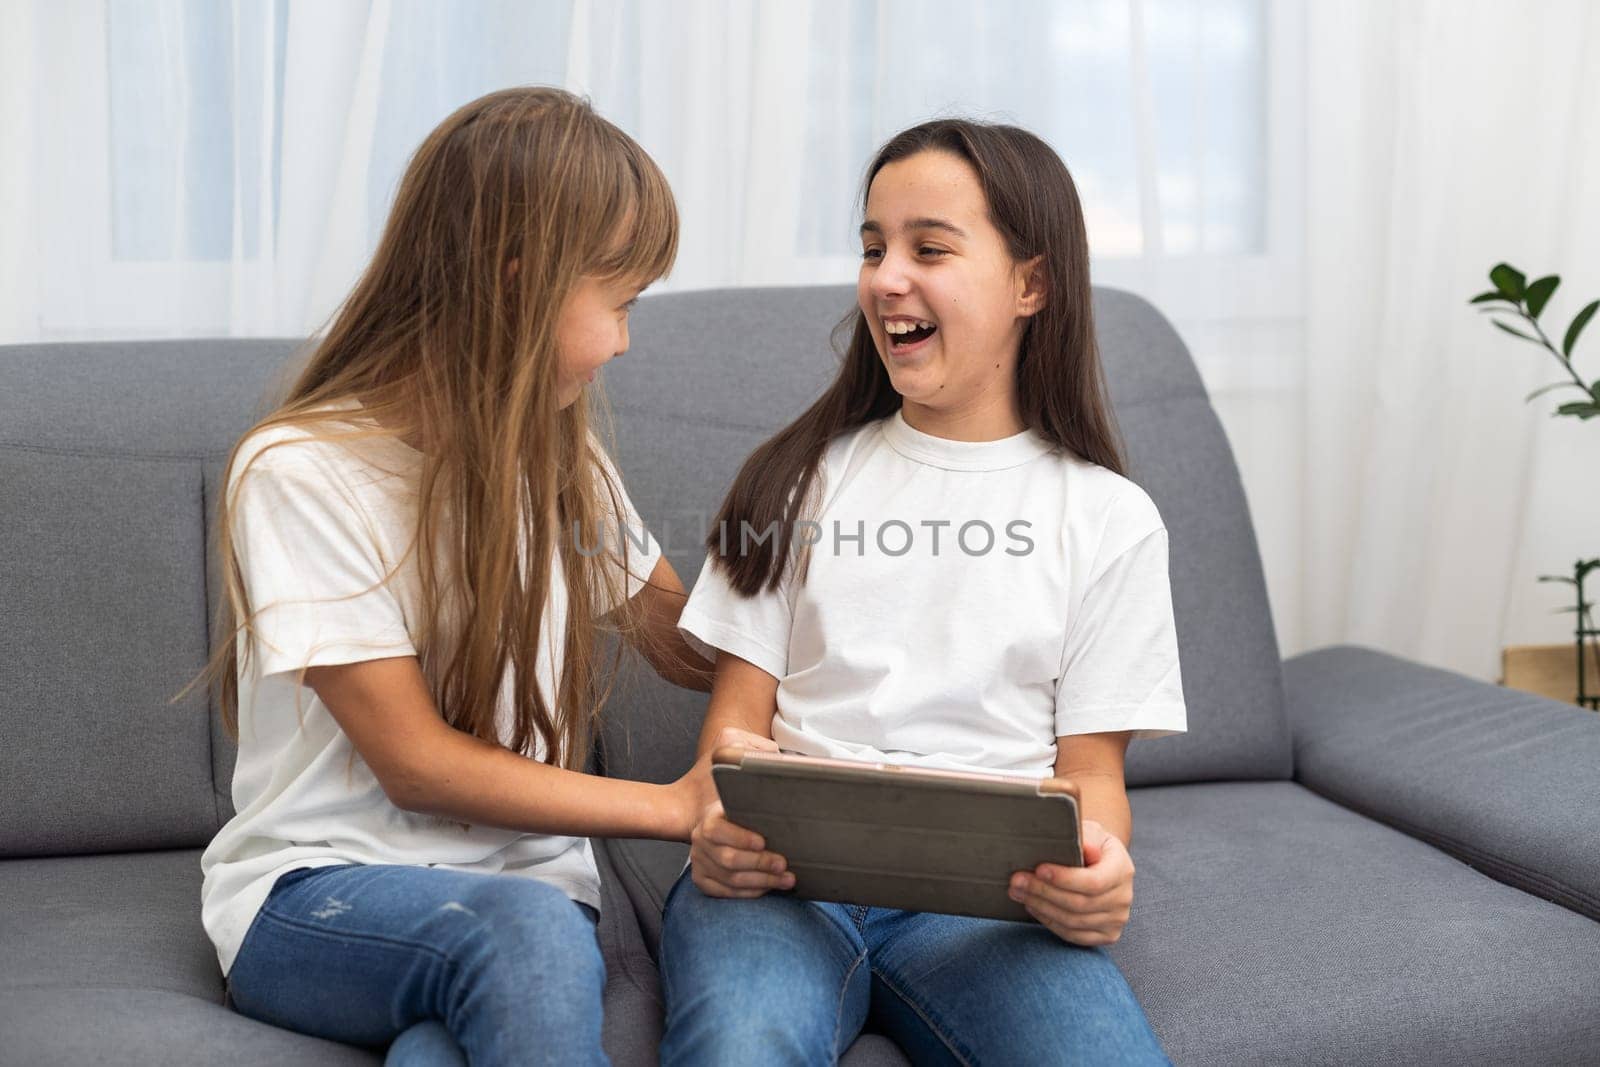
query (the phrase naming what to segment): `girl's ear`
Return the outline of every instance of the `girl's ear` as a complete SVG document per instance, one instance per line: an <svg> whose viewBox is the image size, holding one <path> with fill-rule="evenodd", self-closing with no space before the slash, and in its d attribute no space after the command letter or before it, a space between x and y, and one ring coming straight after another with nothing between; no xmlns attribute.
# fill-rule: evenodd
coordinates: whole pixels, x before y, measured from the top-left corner
<svg viewBox="0 0 1600 1067"><path fill-rule="evenodd" d="M1030 317L1044 308L1048 298L1048 283L1047 274L1043 266L1044 257L1042 254L1017 265L1018 281L1017 314L1021 317Z"/></svg>

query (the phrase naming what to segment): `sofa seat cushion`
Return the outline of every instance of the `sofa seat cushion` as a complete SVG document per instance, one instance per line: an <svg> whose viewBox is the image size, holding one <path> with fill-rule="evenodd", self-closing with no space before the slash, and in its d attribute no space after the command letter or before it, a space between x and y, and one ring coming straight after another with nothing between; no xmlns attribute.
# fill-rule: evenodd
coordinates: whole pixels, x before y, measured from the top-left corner
<svg viewBox="0 0 1600 1067"><path fill-rule="evenodd" d="M1408 661L1369 648L1339 645L1302 654L1285 663L1285 679L1294 737L1295 779L1319 794L1430 843L1509 884L1600 921L1600 793L1595 787L1600 759L1600 717L1582 708Z"/></svg>
<svg viewBox="0 0 1600 1067"><path fill-rule="evenodd" d="M213 1002L160 989L71 987L7 989L0 996L0 1033L5 1033L6 1061L38 1067L74 1067L88 1063L161 1064L165 1067L208 1067L215 1064L317 1064L374 1067L383 1059L377 1052L306 1036L254 1021Z"/></svg>
<svg viewBox="0 0 1600 1067"><path fill-rule="evenodd" d="M223 985L215 954L201 924L199 903L200 873L198 849L6 860L0 863L0 899L7 903L0 915L0 942L7 947L7 964L0 971L0 988L10 993L25 989L119 989L180 994L222 1006Z"/></svg>
<svg viewBox="0 0 1600 1067"><path fill-rule="evenodd" d="M1135 892L1133 916L1112 951L1175 1063L1593 1063L1600 1043L1600 923L1504 884L1449 855L1290 782L1230 782L1133 789Z"/></svg>
<svg viewBox="0 0 1600 1067"><path fill-rule="evenodd" d="M224 1006L223 983L215 954L200 922L200 850L0 860L0 943L6 946L6 966L0 969L0 1034L6 1035L0 1061L34 1064L107 1062L150 1063L378 1063L377 1052L312 1038L253 1021ZM602 917L599 936L607 971L604 1044L614 1064L653 1064L662 1022L655 968L647 953L630 902L602 856Z"/></svg>

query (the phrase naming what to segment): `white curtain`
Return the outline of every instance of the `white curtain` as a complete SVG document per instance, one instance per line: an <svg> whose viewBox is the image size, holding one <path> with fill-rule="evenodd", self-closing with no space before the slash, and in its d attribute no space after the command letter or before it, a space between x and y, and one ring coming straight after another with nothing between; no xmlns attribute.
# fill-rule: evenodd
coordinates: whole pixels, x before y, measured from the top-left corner
<svg viewBox="0 0 1600 1067"><path fill-rule="evenodd" d="M1534 275L1559 274L1563 283L1541 318L1556 340L1577 311L1600 292L1600 13L1586 0L1517 4L1456 0L1405 3L1362 1L1311 6L1309 32L1306 373L1300 640L1308 648L1336 641L1360 642L1487 679L1496 677L1503 645L1571 641L1570 587L1537 583L1539 574L1570 573L1574 559L1600 557L1600 422L1551 417L1561 392L1523 403L1529 391L1564 377L1551 356L1493 328L1465 302L1490 286L1485 273L1502 259ZM1600 380L1600 332L1592 328L1573 359L1586 381Z"/></svg>
<svg viewBox="0 0 1600 1067"><path fill-rule="evenodd" d="M1073 168L1089 217L1096 280L1144 293L1173 320L1194 353L1242 467L1284 652L1355 640L1492 680L1502 645L1566 640L1565 591L1535 579L1600 553L1600 496L1592 488L1600 424L1548 419L1554 397L1523 405L1524 394L1555 377L1550 359L1492 329L1464 303L1499 259L1565 279L1545 316L1562 322L1600 290L1600 138L1593 137L1600 17L1582 0L1507 5L1471 0L1095 0L977 4L955 0L11 0L0 12L0 340L306 334L335 310L372 248L408 153L456 105L505 84L555 83L585 94L660 160L679 199L684 233L679 264L661 289L838 282L855 277L855 201L870 152L895 130L934 115L957 113L1020 123L1042 134ZM1600 378L1600 325L1577 364Z"/></svg>
<svg viewBox="0 0 1600 1067"><path fill-rule="evenodd" d="M1095 0L977 5L961 0L201 0L13 0L0 10L0 111L7 148L0 160L0 190L9 206L0 242L0 341L105 336L306 334L335 309L373 247L407 155L448 111L491 88L527 83L561 84L584 94L658 158L677 192L684 222L682 256L665 289L853 280L855 200L862 169L877 144L901 127L940 113L1018 121L1047 137L1075 169L1090 213L1096 255L1111 280L1188 300L1219 262L1260 262L1269 250L1264 140L1267 10L1262 0Z"/></svg>

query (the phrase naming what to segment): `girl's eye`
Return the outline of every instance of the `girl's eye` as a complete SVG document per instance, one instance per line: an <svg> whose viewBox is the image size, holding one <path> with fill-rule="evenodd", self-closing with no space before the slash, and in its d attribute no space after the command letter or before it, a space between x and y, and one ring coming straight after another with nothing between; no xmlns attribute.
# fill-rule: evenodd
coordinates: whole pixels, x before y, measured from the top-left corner
<svg viewBox="0 0 1600 1067"><path fill-rule="evenodd" d="M948 254L947 250L926 246L919 249L919 254L927 256L932 256Z"/></svg>
<svg viewBox="0 0 1600 1067"><path fill-rule="evenodd" d="M873 260L880 259L882 255L882 250L874 248L863 249L862 258L865 260Z"/></svg>

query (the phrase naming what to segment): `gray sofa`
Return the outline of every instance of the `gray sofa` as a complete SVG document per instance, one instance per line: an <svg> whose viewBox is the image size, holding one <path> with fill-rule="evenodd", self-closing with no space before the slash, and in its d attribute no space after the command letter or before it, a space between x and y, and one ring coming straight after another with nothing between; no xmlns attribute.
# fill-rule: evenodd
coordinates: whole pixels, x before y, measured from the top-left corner
<svg viewBox="0 0 1600 1067"><path fill-rule="evenodd" d="M1171 533L1171 573L1189 713L1187 735L1133 745L1128 763L1137 874L1133 916L1114 952L1175 1063L1600 1063L1600 716L1351 646L1280 660L1245 499L1228 446L1189 355L1159 313L1131 294L1098 291L1099 334L1135 477L1157 501ZM229 816L233 752L204 698L168 703L205 660L214 576L206 561L222 459L287 370L292 341L248 340L35 345L0 349L0 965L0 1062L11 1064L287 1062L374 1063L380 1054L290 1033L232 1014L198 916L199 851ZM854 303L848 287L690 293L645 299L635 313L633 350L607 371L627 485L687 582L699 574L699 533L745 454L814 395L831 372L828 330ZM604 845L607 1045L617 1063L651 1063L661 1023L654 952L664 894L682 864L683 846L625 840ZM666 781L688 765L704 700L630 670L595 759L610 774ZM885 1037L864 1035L846 1057L851 1064L904 1062Z"/></svg>

